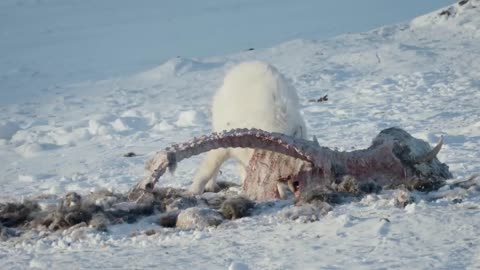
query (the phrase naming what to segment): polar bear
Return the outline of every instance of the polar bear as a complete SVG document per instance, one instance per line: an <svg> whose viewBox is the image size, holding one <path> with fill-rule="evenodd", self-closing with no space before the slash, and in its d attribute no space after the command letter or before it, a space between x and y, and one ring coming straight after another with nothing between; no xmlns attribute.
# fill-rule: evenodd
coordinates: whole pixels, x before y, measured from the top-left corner
<svg viewBox="0 0 480 270"><path fill-rule="evenodd" d="M222 85L213 98L212 111L213 132L219 132L236 128L255 128L273 132L277 132L306 139L307 135L305 122L300 112L299 101L296 90L290 82L274 67L261 61L248 61L236 65L227 72ZM229 148L209 151L203 160L188 191L194 194L202 194L205 190L212 191L216 189L216 178L222 163L231 158L235 159L238 163L240 178L244 178L246 169L253 154L254 149L242 149Z"/></svg>

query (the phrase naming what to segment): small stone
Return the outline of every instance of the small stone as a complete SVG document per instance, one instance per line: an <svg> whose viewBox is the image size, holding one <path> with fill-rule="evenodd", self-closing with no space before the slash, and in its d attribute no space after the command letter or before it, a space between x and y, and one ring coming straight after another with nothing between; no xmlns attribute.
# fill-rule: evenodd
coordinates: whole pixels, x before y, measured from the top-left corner
<svg viewBox="0 0 480 270"><path fill-rule="evenodd" d="M452 203L457 204L461 203L464 201L460 198L456 198L452 200Z"/></svg>
<svg viewBox="0 0 480 270"><path fill-rule="evenodd" d="M149 236L153 235L157 233L156 230L152 229L145 231L145 235Z"/></svg>
<svg viewBox="0 0 480 270"><path fill-rule="evenodd" d="M244 217L249 215L250 214L250 210L255 206L254 202L246 198L242 197L237 197L228 199L222 203L220 210L223 215L228 219L236 219Z"/></svg>
<svg viewBox="0 0 480 270"><path fill-rule="evenodd" d="M178 216L180 211L172 211L170 212L164 213L160 215L158 222L159 225L163 227L169 227L171 228L176 226Z"/></svg>
<svg viewBox="0 0 480 270"><path fill-rule="evenodd" d="M123 155L125 157L133 157L138 156L133 152L129 152Z"/></svg>
<svg viewBox="0 0 480 270"><path fill-rule="evenodd" d="M202 229L206 227L212 226L216 226L222 223L223 219L222 215L218 212L214 210L207 208L192 207L184 210L180 212L177 218L176 227L184 229Z"/></svg>

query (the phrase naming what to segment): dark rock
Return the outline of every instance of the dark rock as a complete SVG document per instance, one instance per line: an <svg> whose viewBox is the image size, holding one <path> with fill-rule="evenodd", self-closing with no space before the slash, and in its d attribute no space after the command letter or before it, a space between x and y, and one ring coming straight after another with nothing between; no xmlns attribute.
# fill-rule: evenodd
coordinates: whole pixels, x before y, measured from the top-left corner
<svg viewBox="0 0 480 270"><path fill-rule="evenodd" d="M159 219L158 224L163 227L175 227L177 222L177 218L180 211L172 211L162 214L161 214Z"/></svg>
<svg viewBox="0 0 480 270"><path fill-rule="evenodd" d="M236 219L244 217L250 215L250 210L254 207L255 203L252 201L244 197L239 196L239 197L230 198L224 201L220 207L220 211L226 219Z"/></svg>
<svg viewBox="0 0 480 270"><path fill-rule="evenodd" d="M4 203L0 204L0 223L7 227L11 227L20 225L24 224L33 219L33 213L40 211L40 208L36 202L28 201L23 202L25 203Z"/></svg>
<svg viewBox="0 0 480 270"><path fill-rule="evenodd" d="M129 152L123 155L125 157L133 157L138 156L133 152Z"/></svg>

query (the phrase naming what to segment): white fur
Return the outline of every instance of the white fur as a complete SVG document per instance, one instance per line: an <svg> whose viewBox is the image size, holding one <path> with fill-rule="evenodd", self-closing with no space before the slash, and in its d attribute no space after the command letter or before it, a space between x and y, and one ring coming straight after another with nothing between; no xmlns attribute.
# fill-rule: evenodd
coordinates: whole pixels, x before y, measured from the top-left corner
<svg viewBox="0 0 480 270"><path fill-rule="evenodd" d="M300 113L298 97L295 89L283 75L275 68L265 63L259 61L243 62L233 67L227 74L221 87L214 97L212 108L213 131L217 132L237 128L256 128L274 132L278 132L299 137L306 138L306 130L305 123ZM240 177L244 178L245 170L248 165L254 150L250 149L239 149L230 148L210 151L203 161L194 179L190 192L197 194L203 193L204 189L211 190L216 187L216 178L221 164L229 158L233 158L238 162L240 169Z"/></svg>

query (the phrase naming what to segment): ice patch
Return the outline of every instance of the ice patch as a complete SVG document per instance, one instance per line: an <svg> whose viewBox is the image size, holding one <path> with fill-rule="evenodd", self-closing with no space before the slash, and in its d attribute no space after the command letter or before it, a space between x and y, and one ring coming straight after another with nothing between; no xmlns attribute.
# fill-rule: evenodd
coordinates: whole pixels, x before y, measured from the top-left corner
<svg viewBox="0 0 480 270"><path fill-rule="evenodd" d="M238 262L232 262L228 268L228 270L249 270L249 268L246 264Z"/></svg>

